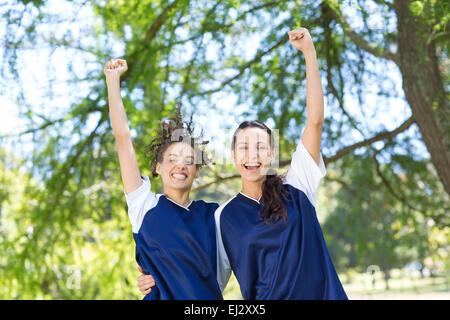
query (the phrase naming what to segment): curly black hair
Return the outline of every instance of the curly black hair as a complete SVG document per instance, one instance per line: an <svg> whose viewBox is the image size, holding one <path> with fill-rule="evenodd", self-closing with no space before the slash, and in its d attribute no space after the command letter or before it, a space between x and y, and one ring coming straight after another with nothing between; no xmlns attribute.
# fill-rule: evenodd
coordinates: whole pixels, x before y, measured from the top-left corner
<svg viewBox="0 0 450 320"><path fill-rule="evenodd" d="M161 127L155 131L157 131L157 136L151 140L146 152L150 159L150 167L153 177L157 177L159 175L156 171L156 164L162 162L164 153L171 144L181 142L189 144L194 150L194 160L198 168L212 162L208 157L207 153L200 147L209 143L209 141L202 141L203 137L203 129L198 136L194 137L193 117L192 113L188 121L183 121L180 107L176 107L175 116L167 118L165 121L160 121Z"/></svg>

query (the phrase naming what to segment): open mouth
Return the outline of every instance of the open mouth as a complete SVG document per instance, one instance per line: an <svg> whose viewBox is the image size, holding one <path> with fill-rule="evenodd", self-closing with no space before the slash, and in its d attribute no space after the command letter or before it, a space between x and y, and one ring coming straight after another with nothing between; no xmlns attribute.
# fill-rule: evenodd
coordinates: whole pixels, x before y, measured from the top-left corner
<svg viewBox="0 0 450 320"><path fill-rule="evenodd" d="M259 163L247 163L243 164L244 168L248 171L251 172L255 172L259 170L261 166L261 163L257 162Z"/></svg>
<svg viewBox="0 0 450 320"><path fill-rule="evenodd" d="M176 172L171 174L171 177L178 181L183 181L187 179L187 174L183 173Z"/></svg>

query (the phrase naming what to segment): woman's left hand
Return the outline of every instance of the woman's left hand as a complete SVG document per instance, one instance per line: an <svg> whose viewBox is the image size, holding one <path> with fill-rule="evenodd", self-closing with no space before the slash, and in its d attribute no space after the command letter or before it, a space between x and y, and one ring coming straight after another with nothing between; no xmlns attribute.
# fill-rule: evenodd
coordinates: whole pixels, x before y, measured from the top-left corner
<svg viewBox="0 0 450 320"><path fill-rule="evenodd" d="M292 30L288 32L290 43L297 49L303 52L304 53L311 50L315 50L313 42L311 36L309 32L306 28L300 28L298 29Z"/></svg>

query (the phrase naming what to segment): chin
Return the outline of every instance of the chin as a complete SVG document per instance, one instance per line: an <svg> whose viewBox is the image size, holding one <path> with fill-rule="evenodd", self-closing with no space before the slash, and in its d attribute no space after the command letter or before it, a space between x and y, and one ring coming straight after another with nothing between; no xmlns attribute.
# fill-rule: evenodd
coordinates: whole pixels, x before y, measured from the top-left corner
<svg viewBox="0 0 450 320"><path fill-rule="evenodd" d="M258 182L264 179L265 177L265 175L253 175L241 174L241 178L247 181L252 182Z"/></svg>
<svg viewBox="0 0 450 320"><path fill-rule="evenodd" d="M193 181L173 181L169 176L163 183L164 186L174 190L178 190L183 191L188 190L192 187Z"/></svg>
<svg viewBox="0 0 450 320"><path fill-rule="evenodd" d="M173 189L181 190L183 191L191 189L192 187L193 182L185 181L187 182L179 183L172 183L172 185L171 185Z"/></svg>

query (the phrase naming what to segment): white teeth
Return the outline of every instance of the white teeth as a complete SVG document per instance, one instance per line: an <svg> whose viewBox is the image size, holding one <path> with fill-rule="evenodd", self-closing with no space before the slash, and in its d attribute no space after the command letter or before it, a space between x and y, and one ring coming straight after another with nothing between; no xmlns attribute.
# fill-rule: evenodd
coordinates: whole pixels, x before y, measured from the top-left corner
<svg viewBox="0 0 450 320"><path fill-rule="evenodd" d="M244 164L245 169L247 170L256 172L261 166L261 164Z"/></svg>
<svg viewBox="0 0 450 320"><path fill-rule="evenodd" d="M173 177L177 179L183 180L186 179L187 176L183 174L178 174L174 173L176 174L172 174Z"/></svg>

